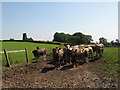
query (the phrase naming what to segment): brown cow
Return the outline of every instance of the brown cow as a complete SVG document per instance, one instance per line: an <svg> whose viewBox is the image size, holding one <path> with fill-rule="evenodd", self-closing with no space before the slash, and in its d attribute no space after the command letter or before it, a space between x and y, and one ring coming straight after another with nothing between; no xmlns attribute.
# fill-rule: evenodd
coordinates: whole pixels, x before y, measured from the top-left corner
<svg viewBox="0 0 120 90"><path fill-rule="evenodd" d="M93 50L93 48L91 46L87 45L78 45L80 46L78 47L83 49L84 57L84 61L88 63L90 61L94 59Z"/></svg>
<svg viewBox="0 0 120 90"><path fill-rule="evenodd" d="M76 64L78 64L82 61L85 60L84 57L84 49L83 48L85 47L80 47L77 45L75 46L71 46L70 51L70 53L71 61L74 67L78 65Z"/></svg>
<svg viewBox="0 0 120 90"><path fill-rule="evenodd" d="M57 66L57 68L60 67L61 63L62 64L64 57L64 50L61 48L55 47L57 48L53 48L53 62L55 62Z"/></svg>
<svg viewBox="0 0 120 90"><path fill-rule="evenodd" d="M96 57L99 57L97 56L102 57L103 56L104 46L103 44L96 44Z"/></svg>
<svg viewBox="0 0 120 90"><path fill-rule="evenodd" d="M41 56L46 55L46 49L45 48L41 48L37 47L37 50L33 50L32 52L35 57L35 58L39 58ZM45 56L45 58L46 58L46 57Z"/></svg>
<svg viewBox="0 0 120 90"><path fill-rule="evenodd" d="M85 45L79 45L71 46L70 48L70 45L66 45L67 50L67 54L66 57L67 55L67 60L70 62L71 61L73 65L73 66L77 66L77 64L80 64L82 62L87 62L88 64L89 60L93 59L93 51L92 47Z"/></svg>
<svg viewBox="0 0 120 90"><path fill-rule="evenodd" d="M100 57L103 56L104 46L103 44L97 44L93 45L89 45L93 48L93 52L96 52L96 57Z"/></svg>
<svg viewBox="0 0 120 90"><path fill-rule="evenodd" d="M86 62L89 63L89 61L93 60L94 58L93 51L92 47L88 46L85 46L84 49L84 57Z"/></svg>
<svg viewBox="0 0 120 90"><path fill-rule="evenodd" d="M70 45L66 45L64 49L65 55L64 53L65 57L66 58L64 58L66 63L70 63L71 65L72 61L72 56L74 55L72 55L74 51L73 48L76 46L72 46L72 48Z"/></svg>

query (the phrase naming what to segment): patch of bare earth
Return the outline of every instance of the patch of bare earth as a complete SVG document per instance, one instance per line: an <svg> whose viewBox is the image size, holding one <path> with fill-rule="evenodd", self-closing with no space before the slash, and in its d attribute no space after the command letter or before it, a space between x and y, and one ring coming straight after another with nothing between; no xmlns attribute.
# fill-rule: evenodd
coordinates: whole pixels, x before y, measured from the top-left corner
<svg viewBox="0 0 120 90"><path fill-rule="evenodd" d="M53 56L47 56L47 61L41 60L36 63L26 64L24 65L11 68L4 71L3 70L2 79L2 88L103 88L103 81L100 76L97 75L94 71L90 70L90 65L88 64L92 64L92 63L80 65L78 67L74 68L73 69L72 65L64 65L59 68L61 70L56 70L54 65L50 63L51 57Z"/></svg>

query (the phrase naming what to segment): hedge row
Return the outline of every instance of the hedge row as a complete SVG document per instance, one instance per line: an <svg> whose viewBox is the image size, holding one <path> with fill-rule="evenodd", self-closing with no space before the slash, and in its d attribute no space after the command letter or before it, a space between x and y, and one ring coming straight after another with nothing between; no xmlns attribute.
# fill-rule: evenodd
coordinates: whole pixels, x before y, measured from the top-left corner
<svg viewBox="0 0 120 90"><path fill-rule="evenodd" d="M52 44L61 45L65 43L63 43L50 41L29 41L17 40L0 40L3 42L9 41L14 42L26 42L39 43Z"/></svg>

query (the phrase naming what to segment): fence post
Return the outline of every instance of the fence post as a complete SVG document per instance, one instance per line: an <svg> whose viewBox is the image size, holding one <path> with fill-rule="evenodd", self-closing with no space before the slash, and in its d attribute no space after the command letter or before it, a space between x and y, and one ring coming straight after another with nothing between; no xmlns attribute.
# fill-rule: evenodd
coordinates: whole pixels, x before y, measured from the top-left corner
<svg viewBox="0 0 120 90"><path fill-rule="evenodd" d="M28 58L28 50L25 48L26 60L27 63L29 59Z"/></svg>
<svg viewBox="0 0 120 90"><path fill-rule="evenodd" d="M7 51L8 50L4 49L4 52L7 63L6 66L9 67L10 67L10 64L8 56Z"/></svg>

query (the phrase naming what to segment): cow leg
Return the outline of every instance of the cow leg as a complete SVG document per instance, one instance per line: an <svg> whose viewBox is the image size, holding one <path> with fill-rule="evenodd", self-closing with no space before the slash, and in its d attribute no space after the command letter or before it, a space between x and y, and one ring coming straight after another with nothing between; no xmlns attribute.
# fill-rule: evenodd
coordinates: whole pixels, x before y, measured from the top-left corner
<svg viewBox="0 0 120 90"><path fill-rule="evenodd" d="M63 64L66 64L66 59L67 58L63 57Z"/></svg>
<svg viewBox="0 0 120 90"><path fill-rule="evenodd" d="M59 65L59 59L56 59L56 69L58 69Z"/></svg>
<svg viewBox="0 0 120 90"><path fill-rule="evenodd" d="M101 51L101 57L103 57L103 48Z"/></svg>
<svg viewBox="0 0 120 90"><path fill-rule="evenodd" d="M77 58L75 58L74 62L74 66L77 67Z"/></svg>
<svg viewBox="0 0 120 90"><path fill-rule="evenodd" d="M68 64L72 64L72 58L70 57L68 57L67 62Z"/></svg>
<svg viewBox="0 0 120 90"><path fill-rule="evenodd" d="M89 63L89 58L87 56L85 59L86 63Z"/></svg>
<svg viewBox="0 0 120 90"><path fill-rule="evenodd" d="M59 62L58 66L60 67L62 63L62 59L60 58L59 57L59 61L58 64Z"/></svg>
<svg viewBox="0 0 120 90"><path fill-rule="evenodd" d="M103 57L103 52L104 50L102 48L102 55Z"/></svg>
<svg viewBox="0 0 120 90"><path fill-rule="evenodd" d="M72 59L71 57L72 66L74 62L74 61L73 57Z"/></svg>
<svg viewBox="0 0 120 90"><path fill-rule="evenodd" d="M89 61L90 62L92 58L91 56L91 53L89 53L89 59L88 57Z"/></svg>
<svg viewBox="0 0 120 90"><path fill-rule="evenodd" d="M64 58L61 58L60 63L60 67L63 63L64 65Z"/></svg>
<svg viewBox="0 0 120 90"><path fill-rule="evenodd" d="M91 60L92 62L94 59L94 55L92 53Z"/></svg>
<svg viewBox="0 0 120 90"><path fill-rule="evenodd" d="M46 55L43 55L43 60L46 60Z"/></svg>
<svg viewBox="0 0 120 90"><path fill-rule="evenodd" d="M78 65L82 64L81 63L82 57L79 57L78 61L77 62Z"/></svg>
<svg viewBox="0 0 120 90"><path fill-rule="evenodd" d="M56 65L56 62L54 57L53 56L52 63Z"/></svg>
<svg viewBox="0 0 120 90"><path fill-rule="evenodd" d="M75 66L75 60L76 62L75 58L72 58L72 63L74 69Z"/></svg>
<svg viewBox="0 0 120 90"><path fill-rule="evenodd" d="M75 63L73 63L73 68L77 67L77 64Z"/></svg>
<svg viewBox="0 0 120 90"><path fill-rule="evenodd" d="M66 64L66 57L63 57L63 61L62 59L63 64Z"/></svg>
<svg viewBox="0 0 120 90"><path fill-rule="evenodd" d="M98 56L99 52L96 52L96 58L98 58Z"/></svg>
<svg viewBox="0 0 120 90"><path fill-rule="evenodd" d="M67 60L66 57L63 57L63 63L66 64L67 64Z"/></svg>
<svg viewBox="0 0 120 90"><path fill-rule="evenodd" d="M55 69L58 70L59 67L58 66L57 64Z"/></svg>
<svg viewBox="0 0 120 90"><path fill-rule="evenodd" d="M90 54L90 61L93 61L94 60L94 56L91 52Z"/></svg>
<svg viewBox="0 0 120 90"><path fill-rule="evenodd" d="M70 63L70 58L68 56L67 61L67 63Z"/></svg>
<svg viewBox="0 0 120 90"><path fill-rule="evenodd" d="M88 62L92 61L91 60L91 56L90 51L88 57Z"/></svg>
<svg viewBox="0 0 120 90"><path fill-rule="evenodd" d="M69 64L72 64L72 59L73 58L69 57Z"/></svg>
<svg viewBox="0 0 120 90"><path fill-rule="evenodd" d="M100 51L100 58L102 55L102 51Z"/></svg>
<svg viewBox="0 0 120 90"><path fill-rule="evenodd" d="M59 58L56 63L56 70L59 70L60 64L60 58Z"/></svg>

